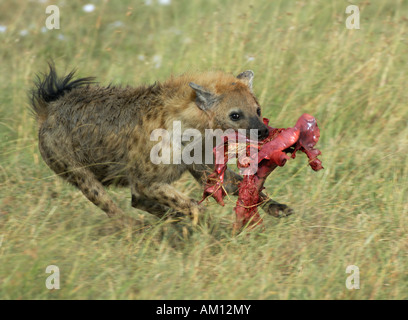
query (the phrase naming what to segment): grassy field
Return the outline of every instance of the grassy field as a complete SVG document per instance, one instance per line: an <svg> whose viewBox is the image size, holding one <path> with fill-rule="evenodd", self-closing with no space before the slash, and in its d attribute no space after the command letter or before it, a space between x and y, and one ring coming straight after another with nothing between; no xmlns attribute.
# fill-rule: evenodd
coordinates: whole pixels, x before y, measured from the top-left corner
<svg viewBox="0 0 408 320"><path fill-rule="evenodd" d="M350 30L345 27L347 1L256 1L174 0L166 6L157 0L145 1L2 1L0 21L0 299L408 299L408 89L408 3L404 1L355 1L361 12L360 30ZM55 176L42 160L37 147L37 125L29 112L27 92L32 86L36 73L46 71L46 60L53 58L60 74L77 67L79 76L96 76L101 84L117 83L133 85L149 83L191 70L219 69L236 74L249 68L255 71L254 91L272 125L278 127L291 127L303 112L310 113L318 119L321 132L319 144L325 169L316 173L307 167L306 157L301 155L273 173L266 184L268 194L278 201L290 205L297 213L281 220L264 215L265 229L233 236L232 231L234 198L223 209L212 200L206 203L205 222L187 239L181 238L171 225L130 207L130 190L112 188L109 192L118 204L131 215L145 221L146 231L132 234L127 230L110 232L105 214L83 197L81 193ZM59 5L61 19L59 30L47 30L45 8L51 4ZM187 175L177 182L178 188L198 199L203 190ZM48 290L45 285L49 264L60 268L60 290ZM345 287L348 265L358 266L360 271L360 289L350 290ZM88 3L94 4L94 10L84 11L83 6Z"/></svg>

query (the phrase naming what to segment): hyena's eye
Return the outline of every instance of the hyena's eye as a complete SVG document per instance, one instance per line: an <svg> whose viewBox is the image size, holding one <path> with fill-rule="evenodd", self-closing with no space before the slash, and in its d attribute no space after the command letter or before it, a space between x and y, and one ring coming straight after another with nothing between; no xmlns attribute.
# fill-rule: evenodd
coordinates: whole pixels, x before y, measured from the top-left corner
<svg viewBox="0 0 408 320"><path fill-rule="evenodd" d="M231 120L233 121L237 121L241 119L241 114L237 113L238 112L234 112L229 115Z"/></svg>
<svg viewBox="0 0 408 320"><path fill-rule="evenodd" d="M258 107L256 113L257 111L257 115L260 116L261 116L261 109L262 108Z"/></svg>

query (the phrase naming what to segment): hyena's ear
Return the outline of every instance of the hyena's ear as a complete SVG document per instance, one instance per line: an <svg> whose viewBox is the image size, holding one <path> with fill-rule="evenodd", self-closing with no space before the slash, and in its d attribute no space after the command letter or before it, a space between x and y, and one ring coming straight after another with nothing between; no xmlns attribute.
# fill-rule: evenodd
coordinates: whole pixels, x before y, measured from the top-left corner
<svg viewBox="0 0 408 320"><path fill-rule="evenodd" d="M189 86L195 91L196 95L196 101L195 101L197 105L201 110L206 111L210 109L215 103L217 99L216 95L208 91L201 86L196 84L190 81Z"/></svg>
<svg viewBox="0 0 408 320"><path fill-rule="evenodd" d="M252 89L253 80L254 76L254 72L252 70L248 70L241 73L237 76L237 78L243 81L247 84L251 91Z"/></svg>

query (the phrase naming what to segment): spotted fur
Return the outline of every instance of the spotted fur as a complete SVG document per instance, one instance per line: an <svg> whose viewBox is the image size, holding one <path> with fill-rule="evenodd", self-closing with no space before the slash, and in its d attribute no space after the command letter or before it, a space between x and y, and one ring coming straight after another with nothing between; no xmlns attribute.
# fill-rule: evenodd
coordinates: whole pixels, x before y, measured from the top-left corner
<svg viewBox="0 0 408 320"><path fill-rule="evenodd" d="M237 77L221 72L189 73L147 86L131 87L109 86L105 87L94 84L94 78L83 78L74 80L74 71L61 78L57 77L54 66L50 64L49 73L37 78L36 87L32 90L31 105L39 124L39 149L46 164L58 175L79 189L93 203L106 212L109 217L123 216L123 211L111 200L104 187L110 185L129 186L132 194L132 206L144 210L161 217L170 210L179 215L187 215L196 218L201 210L197 201L186 196L170 185L188 170L202 184L205 180L205 172L210 169L204 165L170 164L153 164L150 158L150 149L158 142L150 141L150 135L153 130L159 128L171 130L174 119L180 121L183 128L195 128L204 133L204 129L262 129L263 125L259 112L259 105L252 91L253 71L246 71ZM227 175L226 186L232 194L237 192L237 182L242 178L231 171ZM242 112L242 119L238 122L231 120L230 113L234 110ZM271 212L278 207L272 205Z"/></svg>

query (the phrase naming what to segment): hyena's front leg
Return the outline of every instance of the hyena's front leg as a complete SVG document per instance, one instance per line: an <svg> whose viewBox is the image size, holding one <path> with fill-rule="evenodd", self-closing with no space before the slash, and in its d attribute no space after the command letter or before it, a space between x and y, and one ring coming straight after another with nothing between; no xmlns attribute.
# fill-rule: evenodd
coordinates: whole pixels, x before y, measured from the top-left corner
<svg viewBox="0 0 408 320"><path fill-rule="evenodd" d="M294 212L291 208L284 204L281 204L271 199L266 195L262 191L260 194L263 202L260 206L266 213L275 217L284 217L293 214ZM225 172L223 185L227 194L238 195L239 188L238 190L239 183L243 180L242 176L241 176L228 168ZM196 180L203 185L206 183L207 177L214 169L207 165L193 165L189 170Z"/></svg>
<svg viewBox="0 0 408 320"><path fill-rule="evenodd" d="M154 205L155 210L149 209L148 212L154 211L157 213L152 213L159 216L163 216L168 210L162 214L160 214L160 209L170 208L175 211L174 215L178 216L181 214L188 216L192 219L194 224L198 223L198 219L201 212L200 206L198 205L198 201L190 198L177 190L169 184L161 183L156 183L146 186L138 185L134 187L140 197L134 202L141 201L143 207L144 206L150 204Z"/></svg>
<svg viewBox="0 0 408 320"><path fill-rule="evenodd" d="M171 209L171 208L165 205L163 205L154 200L147 198L140 193L135 187L136 186L132 186L131 191L132 195L131 202L132 207L148 212L158 217L159 218L161 218L167 214Z"/></svg>

